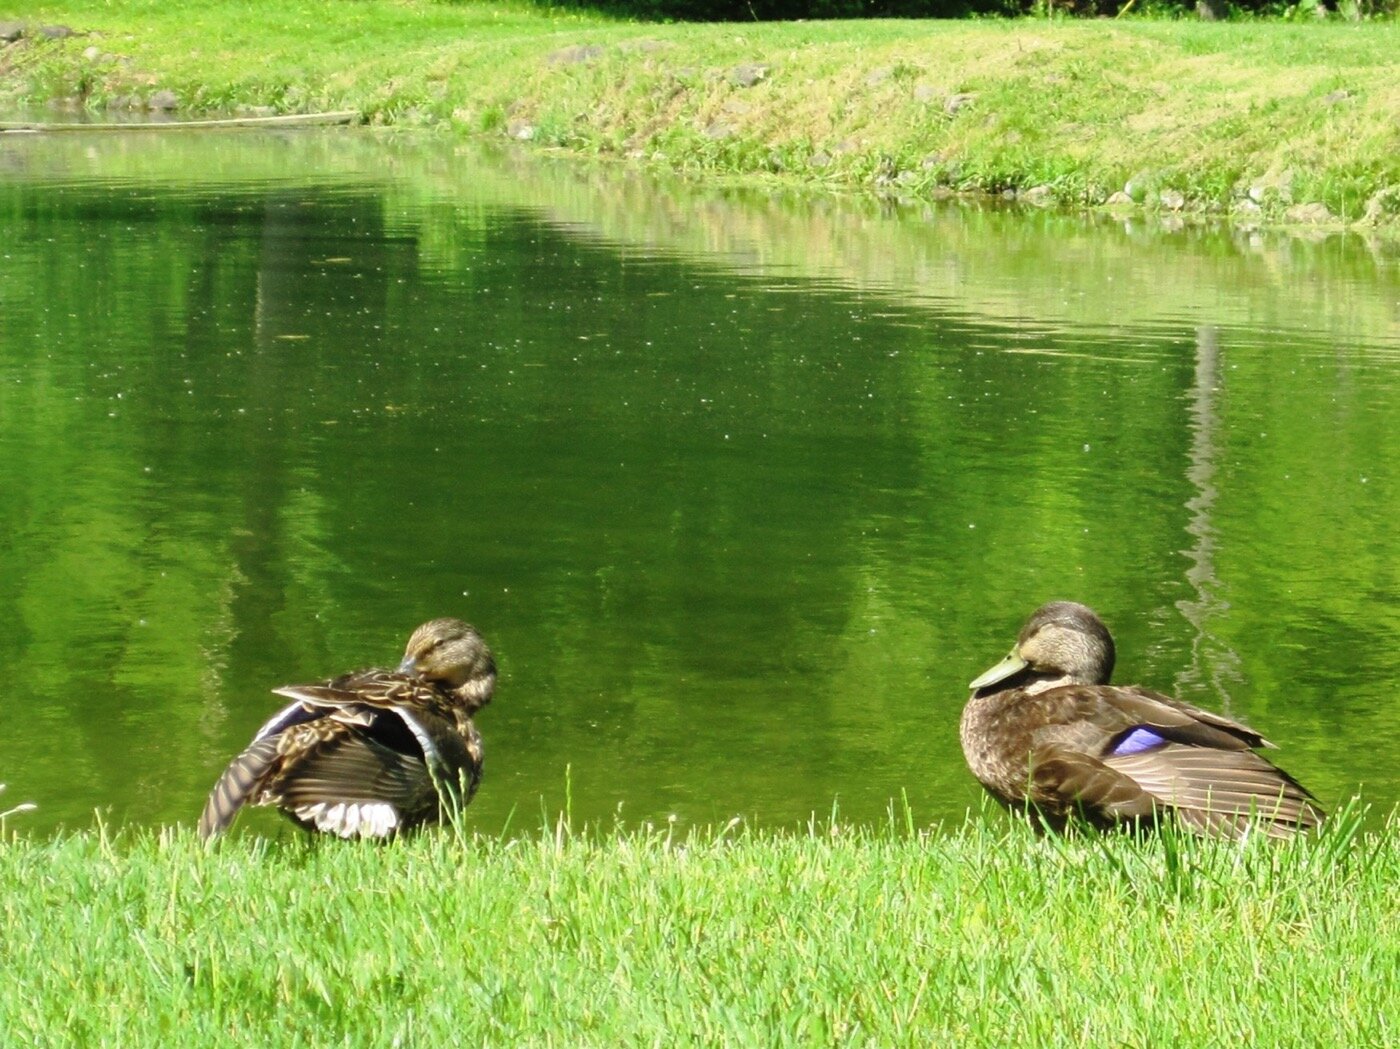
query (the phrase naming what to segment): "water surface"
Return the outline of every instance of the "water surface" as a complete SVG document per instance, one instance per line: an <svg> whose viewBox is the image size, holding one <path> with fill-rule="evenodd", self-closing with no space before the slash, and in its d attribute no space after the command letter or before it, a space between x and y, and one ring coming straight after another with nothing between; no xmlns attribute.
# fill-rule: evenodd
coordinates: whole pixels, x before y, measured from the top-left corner
<svg viewBox="0 0 1400 1049"><path fill-rule="evenodd" d="M1097 607L1119 639L1118 675L1245 718L1282 746L1276 758L1331 805L1359 790L1386 809L1400 799L1400 715L1390 695L1400 672L1400 583L1393 524L1400 516L1400 264L1357 235L1313 243L1235 231L1174 231L1072 216L737 193L649 181L636 174L345 132L269 135L0 137L0 783L40 808L14 821L37 831L90 825L99 807L115 821L192 823L216 774L277 704L268 688L396 660L410 628L433 615L464 615L484 630L503 666L496 703L480 716L489 762L472 817L482 829L532 828L570 792L576 818L795 825L831 813L875 823L904 795L919 822L958 821L979 796L958 752L956 724L969 680L1006 651L1022 618L1044 599L1071 597Z"/></svg>

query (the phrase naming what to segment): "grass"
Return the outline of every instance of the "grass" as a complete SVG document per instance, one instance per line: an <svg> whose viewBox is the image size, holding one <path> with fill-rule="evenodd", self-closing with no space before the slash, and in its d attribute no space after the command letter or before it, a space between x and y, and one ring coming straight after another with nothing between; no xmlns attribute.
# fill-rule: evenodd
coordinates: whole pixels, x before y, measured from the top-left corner
<svg viewBox="0 0 1400 1049"><path fill-rule="evenodd" d="M93 35L0 51L0 106L76 100L91 108L140 105L161 90L173 91L187 113L269 106L273 111L356 110L373 123L512 137L583 153L613 155L709 178L736 175L869 189L918 198L954 191L1036 191L1031 198L1097 206L1125 188L1139 207L1290 221L1290 206L1324 204L1323 224L1361 220L1393 228L1400 216L1400 82L1394 75L1400 23L1304 25L1259 23L870 21L709 25L639 24L518 4L303 0L272 4L216 0L190 9L144 0L116 5L89 0L55 0L21 7L18 16L90 30ZM743 67L763 69L747 87Z"/></svg>
<svg viewBox="0 0 1400 1049"><path fill-rule="evenodd" d="M1393 891L1400 880L1400 820L1367 834L1355 809L1336 817L1322 835L1277 847L1175 838L1040 840L998 816L946 832L920 832L906 814L877 829L814 823L804 835L759 834L734 825L686 834L649 828L572 834L564 820L530 837L445 832L383 847L239 836L206 853L188 831L100 832L0 844L0 930L6 960L0 1014L8 1045L86 1044L473 1045L1051 1045L1395 1045L1400 996L1394 977L1400 957Z"/></svg>

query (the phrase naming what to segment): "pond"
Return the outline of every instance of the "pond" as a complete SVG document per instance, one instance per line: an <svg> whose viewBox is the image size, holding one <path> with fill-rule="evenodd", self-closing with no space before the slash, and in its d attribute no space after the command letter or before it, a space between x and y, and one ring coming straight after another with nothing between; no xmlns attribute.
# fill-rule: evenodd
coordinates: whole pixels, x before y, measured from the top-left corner
<svg viewBox="0 0 1400 1049"><path fill-rule="evenodd" d="M878 824L906 799L918 824L958 823L981 796L959 754L957 723L968 681L1005 653L1025 615L1045 599L1074 598L1098 609L1120 645L1117 676L1244 718L1282 747L1273 756L1332 806L1358 792L1384 810L1400 800L1400 557L1400 263L1393 248L1352 235L1315 239L994 208L703 188L600 167L349 131L221 134L0 136L0 677L4 693L0 804L37 803L8 826L39 833L109 822L192 824L217 773L279 702L269 688L397 660L410 629L435 615L462 615L484 631L502 665L496 700L479 718L488 760L472 826L532 831L568 802L575 820L794 827L830 816ZM261 813L241 826L265 834L283 825Z"/></svg>

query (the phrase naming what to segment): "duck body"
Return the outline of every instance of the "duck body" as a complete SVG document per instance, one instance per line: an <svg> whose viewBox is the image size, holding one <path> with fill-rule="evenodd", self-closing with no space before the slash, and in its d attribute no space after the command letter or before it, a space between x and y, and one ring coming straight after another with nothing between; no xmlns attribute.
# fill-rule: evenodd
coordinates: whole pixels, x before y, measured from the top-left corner
<svg viewBox="0 0 1400 1049"><path fill-rule="evenodd" d="M1100 828L1128 825L1147 826L1169 816L1188 830L1219 837L1241 837L1252 824L1273 837L1286 837L1319 824L1323 814L1306 788L1255 751L1273 746L1250 726L1148 689L1108 684L1114 661L1113 639L1089 608L1072 602L1054 602L1036 611L1021 632L1011 656L975 680L961 720L961 742L970 770L995 799L1014 810L1030 812L1042 828L1059 831L1078 820Z"/></svg>
<svg viewBox="0 0 1400 1049"><path fill-rule="evenodd" d="M470 716L491 699L495 680L495 663L479 634L462 620L434 620L415 631L399 670L367 669L316 684L279 687L274 693L293 700L265 723L221 775L209 797L198 828L205 839L227 830L244 804L276 807L304 828L348 838L385 838L441 819L446 811L469 803L481 780L483 752L481 737Z"/></svg>

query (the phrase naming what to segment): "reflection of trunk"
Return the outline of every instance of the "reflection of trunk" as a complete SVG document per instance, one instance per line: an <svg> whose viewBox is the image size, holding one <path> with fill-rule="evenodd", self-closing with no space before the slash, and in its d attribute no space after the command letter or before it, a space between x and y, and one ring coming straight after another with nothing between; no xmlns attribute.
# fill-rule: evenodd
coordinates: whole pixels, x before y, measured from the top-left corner
<svg viewBox="0 0 1400 1049"><path fill-rule="evenodd" d="M1214 479L1219 425L1217 397L1220 372L1218 330L1212 326L1202 326L1197 333L1197 360L1190 405L1192 439L1187 477L1196 493L1185 504L1191 515L1186 529L1195 542L1185 553L1191 563L1186 576L1195 593L1194 599L1181 600L1176 607L1194 628L1191 666L1176 677L1177 693L1189 693L1192 687L1209 687L1218 703L1227 709L1231 706L1227 681L1238 680L1240 660L1232 649L1209 631L1209 622L1227 609L1229 604L1219 596L1214 564L1215 532L1210 520L1217 494Z"/></svg>

